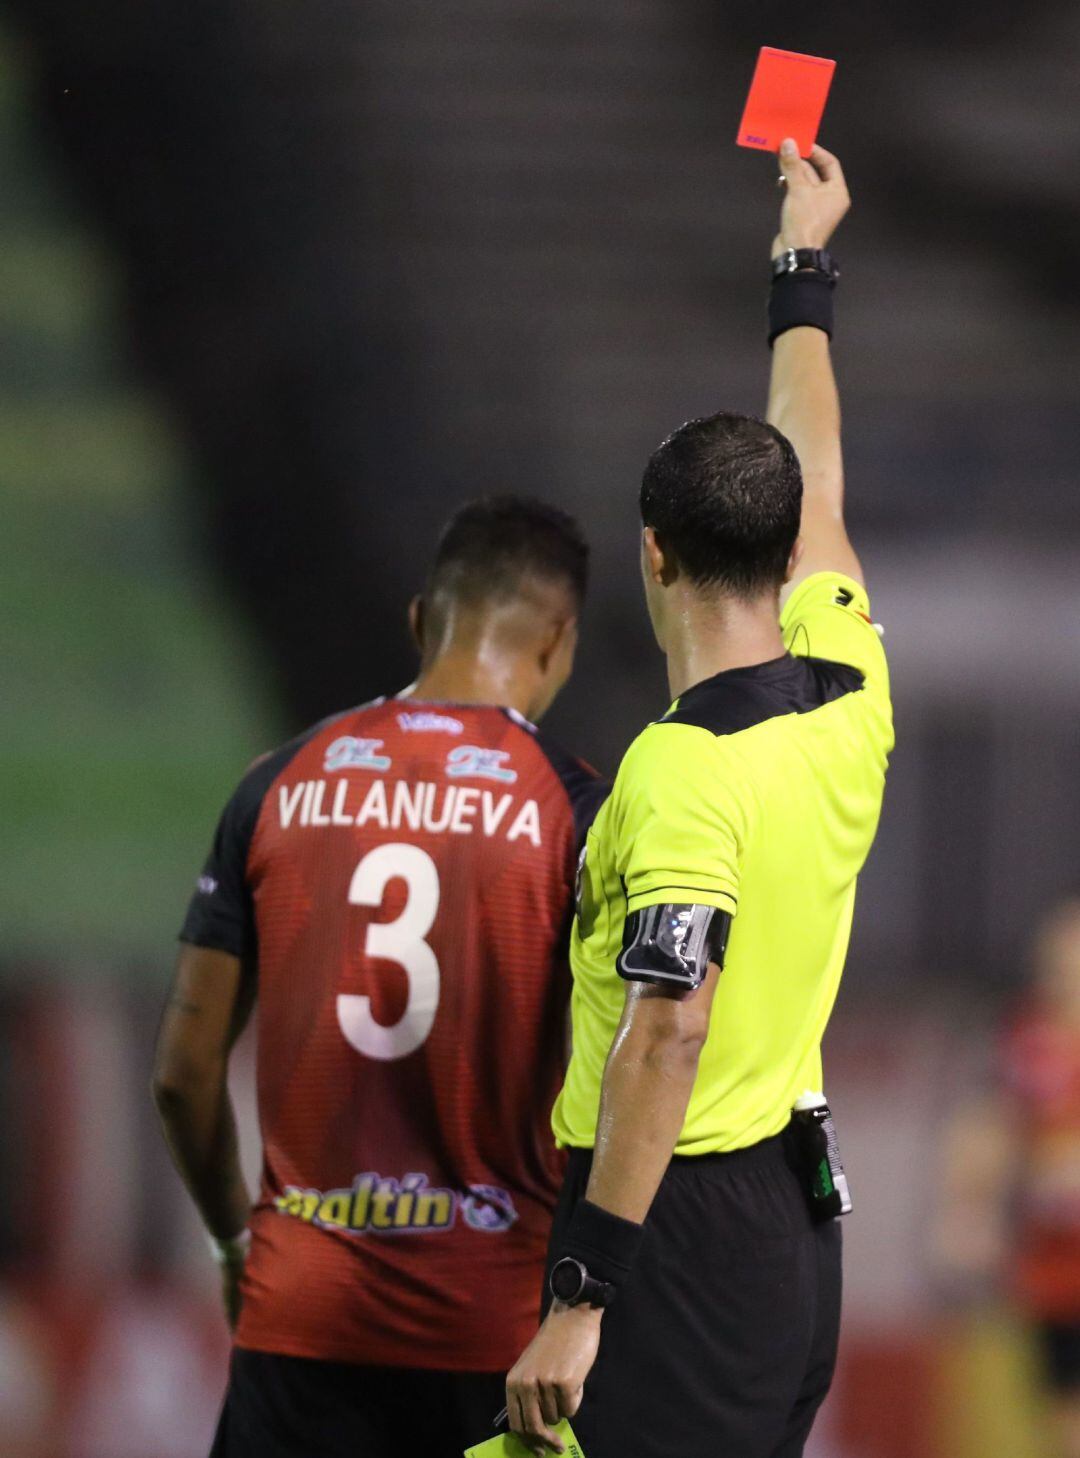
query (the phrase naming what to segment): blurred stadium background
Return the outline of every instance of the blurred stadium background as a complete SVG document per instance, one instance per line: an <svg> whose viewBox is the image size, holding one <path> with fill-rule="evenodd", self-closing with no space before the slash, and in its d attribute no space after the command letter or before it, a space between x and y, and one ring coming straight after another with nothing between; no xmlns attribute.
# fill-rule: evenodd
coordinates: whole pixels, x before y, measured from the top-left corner
<svg viewBox="0 0 1080 1458"><path fill-rule="evenodd" d="M1030 1353L994 1300L958 1303L936 1278L928 1252L943 1119L984 1068L992 1023L1022 983L1033 920L1080 879L1080 509L1077 505L1080 211L1074 158L1080 11L1066 0L940 4L727 7L704 0L307 0L8 0L0 9L0 648L6 707L0 732L0 1453L6 1458L188 1458L205 1450L223 1380L226 1343L205 1246L158 1140L145 1085L174 933L221 804L251 757L328 711L407 683L413 670L403 613L447 512L485 490L533 491L579 512L596 548L581 665L551 724L605 769L665 697L636 582L635 496L646 452L683 418L721 406L763 409L765 267L776 207L769 160L732 146L741 102L761 42L840 58L823 139L844 157L857 205L837 248L846 267L837 358L845 406L851 516L894 664L900 744L827 1061L858 1207L849 1224L844 1361L813 1458L1035 1458ZM240 1078L250 1160L258 1163L247 1080Z"/></svg>

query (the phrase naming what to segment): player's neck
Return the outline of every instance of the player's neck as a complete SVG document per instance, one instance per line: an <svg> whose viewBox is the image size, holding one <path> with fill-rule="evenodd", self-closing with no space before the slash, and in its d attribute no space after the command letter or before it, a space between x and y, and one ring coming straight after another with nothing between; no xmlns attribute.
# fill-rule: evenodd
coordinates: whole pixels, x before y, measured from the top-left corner
<svg viewBox="0 0 1080 1458"><path fill-rule="evenodd" d="M708 598L688 590L671 612L664 632L670 692L674 700L695 685L719 673L775 660L786 652L779 625L777 599L769 594L750 602L730 597Z"/></svg>
<svg viewBox="0 0 1080 1458"><path fill-rule="evenodd" d="M450 650L433 659L422 671L408 695L419 701L500 706L512 708L529 718L537 688L532 677L513 656Z"/></svg>

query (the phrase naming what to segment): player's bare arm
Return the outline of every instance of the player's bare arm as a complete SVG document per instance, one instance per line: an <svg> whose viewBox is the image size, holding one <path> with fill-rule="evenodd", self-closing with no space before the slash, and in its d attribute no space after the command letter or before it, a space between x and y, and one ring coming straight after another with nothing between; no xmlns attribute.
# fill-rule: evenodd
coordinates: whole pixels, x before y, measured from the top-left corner
<svg viewBox="0 0 1080 1458"><path fill-rule="evenodd" d="M803 579L819 571L838 570L862 582L861 567L847 536L843 513L844 492L840 408L827 333L818 327L802 326L786 330L774 342L767 419L791 441L802 467L804 493L800 531L802 554L785 596ZM786 249L825 248L851 204L840 161L821 146L814 146L809 159L801 159L794 144L785 143L779 157L784 192L779 231L772 248L773 258Z"/></svg>
<svg viewBox="0 0 1080 1458"><path fill-rule="evenodd" d="M152 1086L154 1098L171 1155L212 1237L223 1244L222 1274L227 1315L234 1324L239 1308L238 1282L242 1264L242 1247L230 1245L245 1230L250 1212L250 1198L240 1165L234 1114L227 1084L228 1058L233 1045L248 1020L254 999L254 979L246 974L240 959L223 951L182 944L158 1037Z"/></svg>
<svg viewBox="0 0 1080 1458"><path fill-rule="evenodd" d="M713 963L702 985L694 992L674 992L660 985L637 982L627 984L624 1012L605 1067L594 1157L587 1193L588 1202L635 1225L644 1222L672 1156L684 1121L708 1029L710 1011L720 969ZM556 1302L532 1343L509 1374L507 1385L509 1425L536 1453L564 1450L551 1430L563 1417L572 1417L581 1402L584 1383L596 1359L603 1311L586 1305L571 1307Z"/></svg>

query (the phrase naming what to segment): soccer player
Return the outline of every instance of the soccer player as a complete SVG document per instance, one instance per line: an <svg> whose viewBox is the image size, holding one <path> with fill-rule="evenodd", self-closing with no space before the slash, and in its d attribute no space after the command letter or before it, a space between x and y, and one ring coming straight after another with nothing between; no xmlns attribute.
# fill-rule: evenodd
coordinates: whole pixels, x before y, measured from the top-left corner
<svg viewBox="0 0 1080 1458"><path fill-rule="evenodd" d="M568 1415L588 1458L796 1458L832 1377L840 1306L840 1228L824 1217L837 1191L813 1144L822 1131L792 1109L822 1087L820 1046L846 955L856 882L878 822L892 729L886 665L857 560L843 526L839 409L829 355L835 270L824 246L850 204L838 160L818 147L805 162L788 142L779 156L786 189L774 254L770 336L774 341L769 423L725 413L684 424L650 458L641 490L643 575L649 612L667 662L673 707L634 741L588 839L573 945L573 1058L553 1116L556 1133L571 1155L549 1248L551 1311L508 1377L510 1425L539 1452L562 1449L551 1427Z"/></svg>
<svg viewBox="0 0 1080 1458"><path fill-rule="evenodd" d="M561 1170L550 1129L550 1110L564 1071L569 984L566 951L579 846L607 786L534 727L570 675L587 574L587 547L573 519L542 504L508 498L467 505L447 526L424 594L411 609L422 665L414 690L335 715L250 767L225 810L181 932L182 949L158 1041L154 1089L166 1136L220 1261L236 1343L213 1458L456 1457L485 1434L502 1404L505 1371L537 1325L544 1256ZM241 1171L226 1079L229 1051L258 997L257 1082L264 1162L261 1189L252 1209Z"/></svg>
<svg viewBox="0 0 1080 1458"><path fill-rule="evenodd" d="M1033 956L1034 983L1018 1007L1012 1009L999 1043L992 1087L965 1102L952 1121L942 1162L944 1198L934 1245L943 1276L980 1287L997 1282L1035 1341L1034 1374L1050 1428L1039 1450L1059 1458L1080 1458L1080 899L1073 897L1055 907L1038 929Z"/></svg>

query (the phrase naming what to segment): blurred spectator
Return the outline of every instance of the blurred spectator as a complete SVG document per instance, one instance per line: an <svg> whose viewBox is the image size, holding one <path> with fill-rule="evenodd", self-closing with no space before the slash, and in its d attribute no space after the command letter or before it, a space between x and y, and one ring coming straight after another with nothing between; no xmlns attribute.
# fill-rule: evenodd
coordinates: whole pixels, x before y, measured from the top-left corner
<svg viewBox="0 0 1080 1458"><path fill-rule="evenodd" d="M53 1458L56 1437L54 1376L48 1353L47 1336L38 1317L11 1291L0 1291L0 1431L4 1458Z"/></svg>
<svg viewBox="0 0 1080 1458"><path fill-rule="evenodd" d="M1036 1338L1040 1375L1053 1428L1050 1451L1062 1458L1080 1458L1080 898L1057 906L1039 930L1034 950L1032 987L1024 1002L1007 1020L998 1045L991 1088L962 1107L952 1124L946 1148L944 1209L936 1235L936 1255L947 1276L970 1292L1001 1290Z"/></svg>

